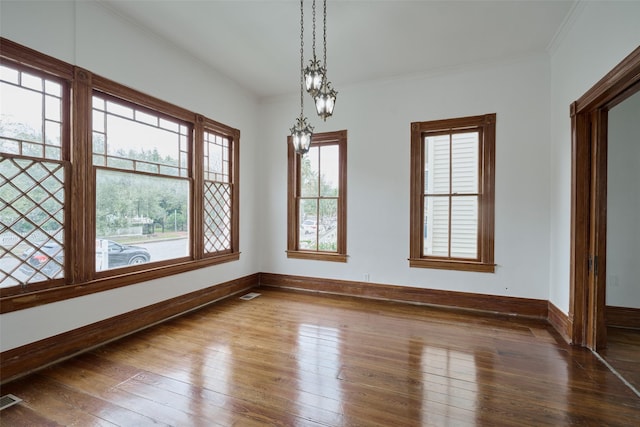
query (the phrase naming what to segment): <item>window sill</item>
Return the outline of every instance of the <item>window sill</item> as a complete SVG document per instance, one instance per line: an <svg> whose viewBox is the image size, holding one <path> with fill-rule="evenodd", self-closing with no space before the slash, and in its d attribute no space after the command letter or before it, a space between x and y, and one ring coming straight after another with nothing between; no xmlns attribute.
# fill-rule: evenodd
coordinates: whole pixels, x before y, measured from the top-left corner
<svg viewBox="0 0 640 427"><path fill-rule="evenodd" d="M108 276L98 277L84 283L68 284L36 290L27 290L21 293L6 295L0 294L0 314L11 312L86 295L118 288L147 281L165 277L219 264L238 260L241 252L235 252L203 259L169 264L140 271L125 272L118 274L117 270Z"/></svg>
<svg viewBox="0 0 640 427"><path fill-rule="evenodd" d="M348 255L326 252L297 251L289 250L285 252L287 252L287 257L297 259L317 260L322 261L343 262L347 262Z"/></svg>
<svg viewBox="0 0 640 427"><path fill-rule="evenodd" d="M492 264L486 263L469 261L449 260L440 260L417 258L419 259L411 258L409 260L409 266L419 268L427 268L451 270L464 271L484 272L489 273L494 273L496 264L490 263Z"/></svg>

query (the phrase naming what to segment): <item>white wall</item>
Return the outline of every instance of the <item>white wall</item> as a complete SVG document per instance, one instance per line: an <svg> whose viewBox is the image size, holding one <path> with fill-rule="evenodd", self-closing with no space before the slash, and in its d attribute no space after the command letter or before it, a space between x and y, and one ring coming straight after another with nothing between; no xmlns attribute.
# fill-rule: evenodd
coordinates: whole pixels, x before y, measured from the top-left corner
<svg viewBox="0 0 640 427"><path fill-rule="evenodd" d="M18 2L3 0L0 4L1 36L68 62L81 66L95 73L211 118L241 130L240 150L241 175L240 260L144 283L5 314L0 316L1 352L35 341L209 286L257 272L257 234L255 228L255 166L256 116L257 100L233 83L157 37L122 19L97 2L49 1Z"/></svg>
<svg viewBox="0 0 640 427"><path fill-rule="evenodd" d="M607 213L607 274L606 297L607 305L640 308L640 245L640 91L609 111L608 130Z"/></svg>
<svg viewBox="0 0 640 427"><path fill-rule="evenodd" d="M313 116L310 98L306 96L306 110L317 132L347 129L348 134L347 264L286 258L286 227L287 167L286 136L298 113L294 96L270 100L261 105L261 126L264 138L260 148L262 185L260 204L262 211L260 226L262 230L260 270L267 272L362 281L368 273L372 282L416 287L543 299L548 298L549 197L549 63L546 55L444 71L438 74L367 83L349 87L333 82L339 92L334 116L325 123ZM409 198L410 122L485 114L497 112L496 221L495 248L496 274L409 268Z"/></svg>
<svg viewBox="0 0 640 427"><path fill-rule="evenodd" d="M608 2L580 2L575 10L564 31L557 39L551 50L551 184L549 188L551 220L549 253L550 257L549 300L561 310L568 314L570 289L569 284L571 168L571 150L569 105L580 97L640 44L640 2Z"/></svg>

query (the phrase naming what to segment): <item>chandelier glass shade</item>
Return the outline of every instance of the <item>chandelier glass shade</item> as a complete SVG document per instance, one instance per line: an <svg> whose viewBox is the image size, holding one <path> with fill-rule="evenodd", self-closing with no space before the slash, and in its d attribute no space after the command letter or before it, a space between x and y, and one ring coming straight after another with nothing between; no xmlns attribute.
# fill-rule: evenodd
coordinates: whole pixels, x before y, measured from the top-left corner
<svg viewBox="0 0 640 427"><path fill-rule="evenodd" d="M321 89L314 97L317 114L324 120L332 115L334 109L337 93L331 86L331 83L325 79Z"/></svg>
<svg viewBox="0 0 640 427"><path fill-rule="evenodd" d="M325 79L325 72L319 61L314 57L310 62L309 66L306 67L304 72L305 82L305 87L307 91L311 96L315 96L320 90Z"/></svg>
<svg viewBox="0 0 640 427"><path fill-rule="evenodd" d="M300 116L296 121L295 125L290 129L292 138L293 147L295 152L301 155L305 154L309 151L312 139L312 135L313 129L308 122L307 118Z"/></svg>

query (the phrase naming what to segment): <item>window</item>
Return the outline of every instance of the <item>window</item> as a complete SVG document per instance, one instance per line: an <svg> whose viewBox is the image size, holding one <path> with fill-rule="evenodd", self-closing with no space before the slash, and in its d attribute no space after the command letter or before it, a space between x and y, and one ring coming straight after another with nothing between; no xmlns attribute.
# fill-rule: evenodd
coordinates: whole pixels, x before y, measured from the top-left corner
<svg viewBox="0 0 640 427"><path fill-rule="evenodd" d="M495 267L493 260L494 219L495 128L496 114L425 122L416 122L411 124L411 148L410 267L418 267L493 272Z"/></svg>
<svg viewBox="0 0 640 427"><path fill-rule="evenodd" d="M238 233L237 213L239 204L237 178L237 166L239 162L237 137L229 133L227 128L212 121L205 119L203 136L204 140L203 144L204 150L203 158L204 178L203 210L204 214L203 222L204 232L204 250L205 256L214 256L218 254L232 253L238 245L237 237Z"/></svg>
<svg viewBox="0 0 640 427"><path fill-rule="evenodd" d="M295 155L290 136L288 142L288 257L331 261L346 262L346 153L347 131L314 134L309 152L303 156Z"/></svg>
<svg viewBox="0 0 640 427"><path fill-rule="evenodd" d="M174 274L239 258L239 131L3 39L0 71L0 291L3 298L46 289L48 302Z"/></svg>
<svg viewBox="0 0 640 427"><path fill-rule="evenodd" d="M68 103L68 87L64 80L20 67L2 63L0 70L0 219L1 228L0 235L0 288L19 286L29 283L35 288L42 282L51 281L59 282L64 278L65 234L69 164L67 160L66 149L69 134L64 125L67 119L64 108Z"/></svg>
<svg viewBox="0 0 640 427"><path fill-rule="evenodd" d="M190 192L188 157L192 131L189 123L162 116L156 112L94 91L92 102L92 162L95 169L95 193L96 259L101 261L95 270L105 270L156 261L188 257L190 252L189 218ZM99 256L108 252L101 247L114 241L123 245L119 253L109 246L108 256ZM131 256L137 251L139 256Z"/></svg>

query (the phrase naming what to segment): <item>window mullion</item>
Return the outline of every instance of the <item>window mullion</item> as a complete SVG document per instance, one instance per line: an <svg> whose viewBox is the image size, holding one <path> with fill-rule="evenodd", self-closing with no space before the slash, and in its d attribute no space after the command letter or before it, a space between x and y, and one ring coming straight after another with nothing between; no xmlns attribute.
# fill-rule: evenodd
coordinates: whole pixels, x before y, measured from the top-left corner
<svg viewBox="0 0 640 427"><path fill-rule="evenodd" d="M86 257L87 248L95 248L95 173L92 164L92 128L91 124L92 106L92 74L85 70L76 67L72 87L71 114L72 118L71 159L72 163L70 203L70 222L67 228L69 235L74 235L73 240L66 236L66 242L68 258L66 272L71 283L85 282L93 278L93 274L95 263L95 256Z"/></svg>
<svg viewBox="0 0 640 427"><path fill-rule="evenodd" d="M204 118L196 114L194 128L191 134L191 143L190 145L192 153L191 160L191 206L190 219L191 223L190 232L192 255L194 259L202 259L204 255L204 184L204 166L203 162L204 156Z"/></svg>

